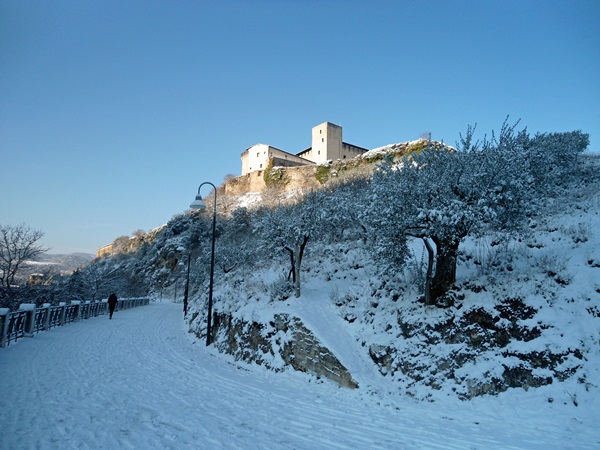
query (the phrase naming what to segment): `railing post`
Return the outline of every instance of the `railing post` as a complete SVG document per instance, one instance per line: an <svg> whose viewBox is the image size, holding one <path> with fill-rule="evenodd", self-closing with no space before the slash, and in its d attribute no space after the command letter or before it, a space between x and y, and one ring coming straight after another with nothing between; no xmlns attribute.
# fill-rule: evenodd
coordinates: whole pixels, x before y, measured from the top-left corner
<svg viewBox="0 0 600 450"><path fill-rule="evenodd" d="M66 316L66 310L65 305L66 307L66 302L61 302L60 301L59 306L61 309L59 324L61 326L63 326L65 324Z"/></svg>
<svg viewBox="0 0 600 450"><path fill-rule="evenodd" d="M81 301L72 300L70 303L75 307L75 312L73 321L79 321L81 318Z"/></svg>
<svg viewBox="0 0 600 450"><path fill-rule="evenodd" d="M49 328L60 326L60 316L62 308L59 306L50 306L49 311Z"/></svg>
<svg viewBox="0 0 600 450"><path fill-rule="evenodd" d="M50 310L51 304L49 303L44 303L43 305L43 309L44 308L47 310L46 315L44 318L43 329L45 331L49 330L50 326Z"/></svg>
<svg viewBox="0 0 600 450"><path fill-rule="evenodd" d="M24 336L29 337L33 337L34 333L35 318L35 314L36 304L27 303L25 304L20 304L19 309L21 311L26 311L26 317L24 329Z"/></svg>
<svg viewBox="0 0 600 450"><path fill-rule="evenodd" d="M0 337L0 348L4 348L6 346L8 329L8 322L9 324L8 315L11 309L7 308L0 308L0 332L2 333Z"/></svg>

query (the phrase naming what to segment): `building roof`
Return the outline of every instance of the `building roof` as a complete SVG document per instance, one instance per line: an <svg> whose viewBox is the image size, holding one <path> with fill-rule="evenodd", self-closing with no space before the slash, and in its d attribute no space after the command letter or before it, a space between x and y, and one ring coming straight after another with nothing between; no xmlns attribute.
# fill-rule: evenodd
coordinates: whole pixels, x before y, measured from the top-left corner
<svg viewBox="0 0 600 450"><path fill-rule="evenodd" d="M364 152L368 152L369 150L365 148L352 144L346 142L342 142L342 145L346 145L360 150ZM297 153L296 152L296 156L299 156L311 150L312 150L312 146L311 146Z"/></svg>

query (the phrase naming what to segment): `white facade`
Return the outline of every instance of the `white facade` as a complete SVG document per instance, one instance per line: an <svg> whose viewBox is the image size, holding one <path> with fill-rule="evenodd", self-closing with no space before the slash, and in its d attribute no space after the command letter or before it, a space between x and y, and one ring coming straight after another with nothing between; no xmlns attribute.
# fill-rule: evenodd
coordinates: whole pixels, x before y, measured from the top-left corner
<svg viewBox="0 0 600 450"><path fill-rule="evenodd" d="M244 175L254 171L260 170L264 170L268 161L269 146L264 144L257 144L250 147L241 155L242 163L242 175Z"/></svg>
<svg viewBox="0 0 600 450"><path fill-rule="evenodd" d="M303 158L265 144L257 144L247 149L241 156L242 162L242 176L254 172L258 172L258 176L262 176L262 171L267 168L270 159L273 159L274 166L290 167L313 164L312 162Z"/></svg>

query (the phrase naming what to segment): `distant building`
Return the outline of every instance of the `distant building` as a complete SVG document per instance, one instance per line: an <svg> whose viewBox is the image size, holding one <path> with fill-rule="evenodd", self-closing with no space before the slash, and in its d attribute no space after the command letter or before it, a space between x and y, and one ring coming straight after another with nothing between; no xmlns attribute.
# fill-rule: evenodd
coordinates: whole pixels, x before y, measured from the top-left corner
<svg viewBox="0 0 600 450"><path fill-rule="evenodd" d="M262 171L266 169L271 159L273 160L273 166L288 167L322 164L332 160L352 158L368 151L364 148L343 142L342 137L342 127L328 122L325 122L312 128L312 146L298 153L294 154L263 144L257 144L249 148L241 154L242 166L242 176L257 172L258 177L262 175Z"/></svg>
<svg viewBox="0 0 600 450"><path fill-rule="evenodd" d="M111 256L113 253L114 248L114 244L112 243L107 245L106 245L98 249L97 250L96 257L98 258L104 256Z"/></svg>
<svg viewBox="0 0 600 450"><path fill-rule="evenodd" d="M45 282L45 275L40 273L33 273L29 275L28 281L27 285L43 285Z"/></svg>

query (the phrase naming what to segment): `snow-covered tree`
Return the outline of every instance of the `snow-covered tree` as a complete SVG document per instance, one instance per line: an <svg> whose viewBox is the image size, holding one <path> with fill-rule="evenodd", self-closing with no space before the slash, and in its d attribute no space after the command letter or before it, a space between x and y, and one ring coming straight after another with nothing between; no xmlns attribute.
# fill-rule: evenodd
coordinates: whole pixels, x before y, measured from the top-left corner
<svg viewBox="0 0 600 450"><path fill-rule="evenodd" d="M470 234L488 229L505 230L517 229L541 195L536 178L539 174L532 165L531 149L538 149L547 141L547 137L530 138L525 130L517 132L505 122L498 135L480 142L473 142L474 128L469 127L456 150L438 150L430 148L397 161L387 160L375 174L372 185L372 196L367 215L375 236L373 249L385 257L389 264L396 265L405 261L407 254L406 236L411 236L423 239L429 254L428 276L426 277L425 300L427 304L435 304L452 286L456 278L457 251L461 240ZM551 138L553 142L559 141L564 154L581 152L582 136L566 134Z"/></svg>
<svg viewBox="0 0 600 450"><path fill-rule="evenodd" d="M322 206L328 218L327 223L327 228L324 233L330 240L338 242L346 237L365 240L367 228L364 218L364 211L365 205L368 201L368 189L370 185L370 175L359 172L353 175L348 175L336 182L330 182L323 190L325 196Z"/></svg>
<svg viewBox="0 0 600 450"><path fill-rule="evenodd" d="M326 200L326 195L322 192L315 191L308 194L301 200L292 202L272 209L263 208L256 213L254 223L254 231L259 234L264 248L271 252L281 250L285 251L290 259L290 271L287 279L291 278L294 284L296 297L301 296L301 285L300 278L302 261L305 249L310 239L318 237L324 231L328 217L322 206Z"/></svg>
<svg viewBox="0 0 600 450"><path fill-rule="evenodd" d="M46 252L47 248L39 244L39 241L44 235L43 231L35 230L24 224L14 226L10 225L0 225L0 287L5 289L10 293L11 286L15 283L15 277L19 270L26 261L35 259L38 256Z"/></svg>
<svg viewBox="0 0 600 450"><path fill-rule="evenodd" d="M562 133L550 133L536 134L531 141L527 152L529 156L529 163L538 189L551 193L558 187L562 186L569 178L573 171L577 166L577 157L589 146L589 135L578 131Z"/></svg>
<svg viewBox="0 0 600 450"><path fill-rule="evenodd" d="M119 281L119 275L124 272L121 265L110 259L105 258L74 272L69 281L67 291L70 299L85 300L90 300L92 301L107 297L113 292L119 292L119 296L124 296Z"/></svg>
<svg viewBox="0 0 600 450"><path fill-rule="evenodd" d="M256 259L256 255L253 254L254 248L253 248L251 215L246 207L242 207L234 210L228 220L224 221L222 225L222 230L216 243L216 263L224 273L228 273L236 268L249 263Z"/></svg>

